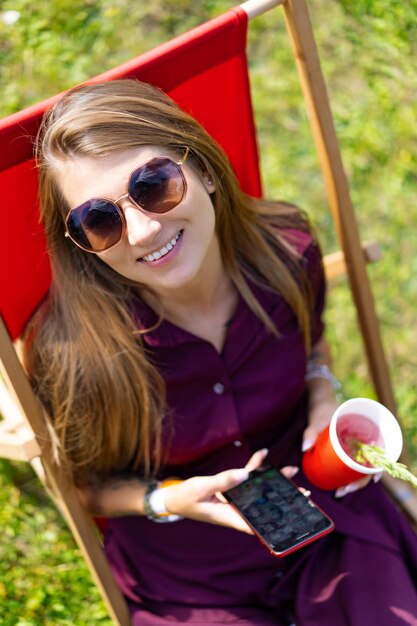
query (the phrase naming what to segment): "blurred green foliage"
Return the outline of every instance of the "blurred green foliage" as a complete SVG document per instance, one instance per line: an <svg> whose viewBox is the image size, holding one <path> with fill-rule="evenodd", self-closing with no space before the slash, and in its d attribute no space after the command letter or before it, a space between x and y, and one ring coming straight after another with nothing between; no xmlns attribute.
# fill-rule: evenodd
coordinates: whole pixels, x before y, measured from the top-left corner
<svg viewBox="0 0 417 626"><path fill-rule="evenodd" d="M417 80L417 1L381 0L309 0L309 6L351 191L363 240L376 239L384 252L381 260L369 269L401 418L415 471L417 467L417 388L414 380L417 367L417 240L412 230L417 221L416 185L417 179L417 135L415 131ZM152 0L134 3L127 0L52 0L36 3L25 0L4 0L0 4L0 116L4 116L65 89L149 49L235 5L229 0ZM60 516L50 504L31 469L23 465L0 462L0 606L0 626L110 625L109 619L82 560ZM293 201L309 211L326 253L338 248L291 50L280 8L272 12L253 21L250 28L248 50L266 196ZM330 286L327 325L334 356L336 374L343 382L345 396L373 396L349 290L343 277Z"/></svg>

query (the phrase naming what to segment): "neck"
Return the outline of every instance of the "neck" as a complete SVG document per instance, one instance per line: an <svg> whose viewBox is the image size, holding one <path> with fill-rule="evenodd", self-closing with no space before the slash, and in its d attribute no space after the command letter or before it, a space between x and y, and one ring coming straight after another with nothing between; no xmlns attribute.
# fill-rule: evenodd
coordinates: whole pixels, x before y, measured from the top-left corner
<svg viewBox="0 0 417 626"><path fill-rule="evenodd" d="M219 354L222 350L226 337L228 326L237 306L238 294L229 276L225 272L218 282L208 290L207 285L202 296L198 298L179 300L165 304L164 316L167 320L212 344Z"/></svg>
<svg viewBox="0 0 417 626"><path fill-rule="evenodd" d="M177 294L172 293L170 297L161 300L167 319L171 319L180 315L184 315L184 317L197 316L210 317L214 315L224 308L223 303L228 301L235 292L234 286L230 278L226 272L222 271L215 279L209 282L202 282L194 288L188 288L183 290Z"/></svg>
<svg viewBox="0 0 417 626"><path fill-rule="evenodd" d="M206 340L213 344L217 350L221 351L225 336L226 325L232 317L237 304L238 294L230 277L225 270L221 260L217 265L207 264L209 269L204 276L199 275L198 280L179 290L172 290L171 293L156 294L159 303L163 308L163 315L165 319ZM145 295L145 298L151 306L153 297Z"/></svg>

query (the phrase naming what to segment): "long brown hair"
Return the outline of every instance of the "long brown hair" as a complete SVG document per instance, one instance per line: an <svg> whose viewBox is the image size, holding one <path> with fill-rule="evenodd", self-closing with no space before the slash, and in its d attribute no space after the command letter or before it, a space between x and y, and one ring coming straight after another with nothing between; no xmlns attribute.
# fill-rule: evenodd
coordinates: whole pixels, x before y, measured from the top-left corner
<svg viewBox="0 0 417 626"><path fill-rule="evenodd" d="M248 277L281 294L295 313L308 350L309 345L311 308L308 287L296 254L280 234L280 229L288 227L307 228L306 221L297 209L289 205L256 201L243 194L227 159L219 147L192 117L181 110L160 90L138 81L122 80L77 88L67 93L45 116L36 147L41 213L47 236L53 272L53 283L47 300L32 320L27 335L25 358L33 386L49 412L59 444L58 453L62 463L80 485L92 476L136 468L148 475L158 464L165 398L163 381L149 360L131 314L133 299L140 297L141 286L120 276L93 254L82 252L65 236L64 218L70 209L58 185L57 174L60 164L79 156L100 157L116 151L146 145L160 145L182 154L185 146L189 148L195 163L213 179L216 190L213 200L218 238L225 268L238 291L254 312L272 332L279 333L253 294L247 282Z"/></svg>

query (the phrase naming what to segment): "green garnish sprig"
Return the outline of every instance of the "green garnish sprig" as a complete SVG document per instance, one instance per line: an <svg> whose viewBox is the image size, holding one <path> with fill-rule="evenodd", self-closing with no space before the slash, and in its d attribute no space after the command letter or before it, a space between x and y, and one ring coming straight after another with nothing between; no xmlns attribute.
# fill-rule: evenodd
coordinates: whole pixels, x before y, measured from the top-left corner
<svg viewBox="0 0 417 626"><path fill-rule="evenodd" d="M373 467L385 471L393 477L409 482L413 487L417 489L417 479L407 467L405 464L399 462L395 462L390 459L386 451L382 447L370 445L359 441L355 441L355 460L360 464L368 463Z"/></svg>

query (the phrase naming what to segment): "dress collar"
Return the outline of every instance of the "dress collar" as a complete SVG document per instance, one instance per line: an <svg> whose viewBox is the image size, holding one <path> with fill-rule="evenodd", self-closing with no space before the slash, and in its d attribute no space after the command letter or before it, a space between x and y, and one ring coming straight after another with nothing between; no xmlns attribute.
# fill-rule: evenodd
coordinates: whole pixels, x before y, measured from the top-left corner
<svg viewBox="0 0 417 626"><path fill-rule="evenodd" d="M201 341L201 338L167 320L160 319L158 314L143 300L138 297L132 303L133 315L138 329L142 331L142 336L146 344L152 347L170 347L193 342ZM277 293L248 279L248 284L254 295L267 313L270 315L282 298ZM281 233L301 257L312 242L311 234L294 229L285 229ZM239 293L236 310L227 327L228 332L249 308Z"/></svg>

